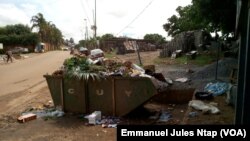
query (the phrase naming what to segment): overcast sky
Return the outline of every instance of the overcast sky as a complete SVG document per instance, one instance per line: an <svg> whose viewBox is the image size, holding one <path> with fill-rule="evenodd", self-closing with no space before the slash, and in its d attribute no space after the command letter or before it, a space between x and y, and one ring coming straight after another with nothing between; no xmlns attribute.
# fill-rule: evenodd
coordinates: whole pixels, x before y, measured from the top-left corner
<svg viewBox="0 0 250 141"><path fill-rule="evenodd" d="M167 32L164 31L163 24L167 22L167 19L177 12L174 10L179 6L184 6L191 4L191 0L96 0L96 9L97 37L107 33L113 34L115 36L124 36L141 39L145 34L158 33L167 39ZM94 23L95 0L0 0L0 26L20 23L31 26L30 19L38 13L42 13L47 21L50 21L56 25L62 32L65 39L73 38L77 44L79 40L80 40L85 38L86 26L88 29L88 33L89 37L93 37L93 32L90 28Z"/></svg>

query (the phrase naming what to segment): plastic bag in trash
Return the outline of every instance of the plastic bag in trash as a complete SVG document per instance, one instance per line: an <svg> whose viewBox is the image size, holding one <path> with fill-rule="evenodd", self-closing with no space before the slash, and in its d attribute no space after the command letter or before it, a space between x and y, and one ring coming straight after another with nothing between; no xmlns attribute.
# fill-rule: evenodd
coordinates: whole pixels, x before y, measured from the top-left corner
<svg viewBox="0 0 250 141"><path fill-rule="evenodd" d="M215 83L209 83L205 86L204 90L207 92L209 92L213 94L213 96L221 95L222 94L226 93L229 89L229 84L224 82L219 82Z"/></svg>
<svg viewBox="0 0 250 141"><path fill-rule="evenodd" d="M139 66L135 64L131 64L133 65L131 67L136 70L142 72L140 73L145 73L145 70Z"/></svg>
<svg viewBox="0 0 250 141"><path fill-rule="evenodd" d="M57 110L55 111L54 111L50 113L48 113L49 116L54 117L61 117L65 114L63 113L65 112Z"/></svg>
<svg viewBox="0 0 250 141"><path fill-rule="evenodd" d="M189 117L194 117L198 116L198 113L196 112L191 112L187 115L189 115Z"/></svg>
<svg viewBox="0 0 250 141"><path fill-rule="evenodd" d="M165 122L169 121L172 117L172 116L169 112L165 111L162 111L159 119L158 122Z"/></svg>
<svg viewBox="0 0 250 141"><path fill-rule="evenodd" d="M207 104L199 100L190 100L188 105L191 107L192 107L197 110L200 110L206 113L208 112L214 114L218 114L220 111L218 108L210 104Z"/></svg>

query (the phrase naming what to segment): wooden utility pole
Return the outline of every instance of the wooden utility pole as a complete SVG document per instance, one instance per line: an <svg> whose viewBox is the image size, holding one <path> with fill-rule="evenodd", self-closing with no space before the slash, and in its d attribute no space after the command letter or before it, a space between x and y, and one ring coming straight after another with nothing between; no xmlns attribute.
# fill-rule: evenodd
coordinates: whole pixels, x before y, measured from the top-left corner
<svg viewBox="0 0 250 141"><path fill-rule="evenodd" d="M94 28L93 26L94 34L94 38L96 39L97 28L96 21L96 0L95 1L95 6L94 19Z"/></svg>
<svg viewBox="0 0 250 141"><path fill-rule="evenodd" d="M87 21L88 20L84 19L85 23L85 38L86 42L88 39L88 32Z"/></svg>

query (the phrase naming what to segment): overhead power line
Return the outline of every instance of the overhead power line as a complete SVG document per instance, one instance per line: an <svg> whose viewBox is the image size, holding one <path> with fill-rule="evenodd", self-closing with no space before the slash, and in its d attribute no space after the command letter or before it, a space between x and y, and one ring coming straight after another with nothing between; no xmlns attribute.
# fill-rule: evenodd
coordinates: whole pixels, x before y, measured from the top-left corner
<svg viewBox="0 0 250 141"><path fill-rule="evenodd" d="M127 28L136 20L144 13L147 8L151 5L154 0L151 0L144 8L132 21L121 30L116 34L118 35Z"/></svg>
<svg viewBox="0 0 250 141"><path fill-rule="evenodd" d="M86 14L87 21L89 24L90 25L91 25L90 20L88 16L88 14L86 10L82 0L80 0L81 6L83 10Z"/></svg>

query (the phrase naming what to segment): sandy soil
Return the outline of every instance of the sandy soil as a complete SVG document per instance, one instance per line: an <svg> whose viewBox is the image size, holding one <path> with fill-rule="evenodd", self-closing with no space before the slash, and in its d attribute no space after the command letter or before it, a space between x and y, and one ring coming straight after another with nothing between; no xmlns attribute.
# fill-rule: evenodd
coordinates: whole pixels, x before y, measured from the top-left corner
<svg viewBox="0 0 250 141"><path fill-rule="evenodd" d="M95 140L112 141L116 140L116 128L102 128L101 125L92 126L87 124L87 120L80 115L72 114L66 114L62 117L58 118L40 118L24 123L17 122L17 119L23 112L33 110L42 109L46 109L49 107L53 107L51 96L43 75L47 73L51 73L60 67L65 58L69 57L69 51L56 51L43 54L35 55L29 58L23 60L19 60L11 64L0 64L0 71L0 139L8 141L18 140L22 141L33 140L31 141L50 140L58 140L62 141L75 140L91 141ZM221 113L217 115L205 115L198 111L192 109L188 107L187 103L178 104L166 102L159 102L159 97L151 100L141 107L132 112L126 117L121 117L121 124L158 124L165 125L174 124L194 124L198 123L203 124L232 124L233 120L234 112L233 108L225 104L224 99L226 97L221 96L213 100L218 103ZM162 64L160 65L156 65L156 71L162 73L166 77L175 78L187 76L186 69L191 68L195 70L195 66L177 65L179 66ZM152 64L153 60L160 55L158 51L154 52L147 52L141 53L142 64ZM159 122L155 119L150 119L149 116L157 116L163 110L170 111L172 118L167 122ZM118 55L118 58L134 62L138 61L137 54ZM176 83L170 87L174 89L193 88L193 83L189 82L184 84ZM198 116L191 118L186 118L184 123L183 120L191 110L198 112ZM180 73L170 73L178 71Z"/></svg>

